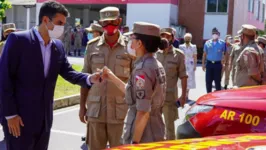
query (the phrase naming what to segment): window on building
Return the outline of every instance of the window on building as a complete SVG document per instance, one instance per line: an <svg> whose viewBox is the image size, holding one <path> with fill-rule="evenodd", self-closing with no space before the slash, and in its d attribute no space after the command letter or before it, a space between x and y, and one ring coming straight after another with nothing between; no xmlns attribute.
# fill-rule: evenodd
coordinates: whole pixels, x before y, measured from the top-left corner
<svg viewBox="0 0 266 150"><path fill-rule="evenodd" d="M257 1L257 5L256 10L257 8L256 15L256 19L259 20L260 18L260 5L261 5L260 1Z"/></svg>
<svg viewBox="0 0 266 150"><path fill-rule="evenodd" d="M249 12L254 12L254 0L249 0Z"/></svg>
<svg viewBox="0 0 266 150"><path fill-rule="evenodd" d="M207 0L207 12L220 13L227 13L228 9L228 0Z"/></svg>
<svg viewBox="0 0 266 150"><path fill-rule="evenodd" d="M265 18L265 4L263 4L262 7L262 13L261 22L264 22Z"/></svg>

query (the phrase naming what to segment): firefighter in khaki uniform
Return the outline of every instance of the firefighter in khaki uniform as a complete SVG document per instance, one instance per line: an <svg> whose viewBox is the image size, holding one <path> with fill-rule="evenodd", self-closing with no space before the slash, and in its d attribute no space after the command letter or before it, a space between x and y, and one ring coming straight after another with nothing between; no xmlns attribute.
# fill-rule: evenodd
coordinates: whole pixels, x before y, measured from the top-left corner
<svg viewBox="0 0 266 150"><path fill-rule="evenodd" d="M6 40L8 36L11 32L15 32L16 30L15 24L13 23L9 23L7 24L3 24L2 29L3 27L3 35ZM6 41L5 39L4 41L0 42L0 58Z"/></svg>
<svg viewBox="0 0 266 150"><path fill-rule="evenodd" d="M266 71L265 73L266 67L266 54L265 56L266 52L266 37L262 36L260 37L258 37L258 45L263 49L264 53L264 60L263 58L264 65L264 69L263 80L262 78L263 82L264 86L266 83Z"/></svg>
<svg viewBox="0 0 266 150"><path fill-rule="evenodd" d="M127 106L124 100L125 94L119 90L117 86L113 83L108 81L102 81L101 83L93 85L89 91L86 89L81 88L80 119L81 121L85 123L87 118L88 125L87 130L87 141L91 150L105 149L108 141L111 147L119 146L122 133L124 120L127 110ZM132 60L127 51L127 44L122 35L118 30L119 26L123 20L120 17L119 9L115 7L106 7L100 11L100 23L104 29L104 33L102 36L95 38L88 42L84 59L84 65L83 72L88 73L93 73L97 71L97 69L102 69L105 65L112 70L116 76L120 78L122 81L127 82L130 75ZM87 105L87 111L86 108L86 103Z"/></svg>
<svg viewBox="0 0 266 150"><path fill-rule="evenodd" d="M177 100L178 93L177 92L177 84L178 78L180 78L182 83L182 94L180 100L181 105L184 106L184 105L186 101L187 79L188 76L186 72L185 61L185 56L181 50L174 48L172 44L174 39L173 35L174 33L172 28L164 28L162 29L161 30L161 37L168 39L169 43L170 43L169 47L164 50L160 50L156 53L155 57L162 63L166 72L167 86L166 94L166 98L163 109L163 113L166 125L166 136L167 140L172 140L176 139L175 132L175 128L174 121L179 118L178 117L178 110L175 104Z"/></svg>
<svg viewBox="0 0 266 150"><path fill-rule="evenodd" d="M129 108L125 122L122 139L123 139L123 144L132 144L152 142L163 141L165 129L162 117L162 109L165 98L166 82L165 70L162 65L158 60L153 57L153 55L158 49L158 47L163 47L162 40L160 37L160 27L157 25L144 22L136 22L133 26L133 33L130 38L130 41L128 45L128 52L137 58L134 65L134 69L127 84L118 79L110 70L106 68L103 72L104 76L107 75L107 78L117 85L121 91L125 92L125 100L129 107Z"/></svg>
<svg viewBox="0 0 266 150"><path fill-rule="evenodd" d="M231 69L229 65L230 55L232 51L232 37L229 35L227 35L225 40L226 44L225 60L224 72L225 72L224 88L225 89L227 89L229 84L230 75L231 71Z"/></svg>
<svg viewBox="0 0 266 150"><path fill-rule="evenodd" d="M236 86L237 87L260 85L262 84L261 71L261 54L259 53L263 50L255 43L256 27L250 25L243 25L241 30L237 33L241 35L241 44L245 46L242 47L243 51L240 54L236 61L236 73L234 78Z"/></svg>

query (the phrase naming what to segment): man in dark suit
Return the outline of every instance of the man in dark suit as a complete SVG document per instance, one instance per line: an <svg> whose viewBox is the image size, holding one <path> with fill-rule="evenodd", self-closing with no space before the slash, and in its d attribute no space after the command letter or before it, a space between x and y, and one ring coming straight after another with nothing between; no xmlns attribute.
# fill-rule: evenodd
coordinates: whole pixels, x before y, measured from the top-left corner
<svg viewBox="0 0 266 150"><path fill-rule="evenodd" d="M99 73L88 76L87 74L79 73L72 69L71 65L69 64L61 41L57 39L61 36L64 31L64 27L68 13L67 9L62 5L56 2L51 1L43 4L40 10L39 19L39 26L35 27L28 31L13 33L9 35L0 62L0 115L4 130L10 133L6 138L7 150L47 150L48 146L53 117L53 103L54 91L58 75L60 75L69 82L80 85L80 86L90 88L93 83L99 82L100 77Z"/></svg>

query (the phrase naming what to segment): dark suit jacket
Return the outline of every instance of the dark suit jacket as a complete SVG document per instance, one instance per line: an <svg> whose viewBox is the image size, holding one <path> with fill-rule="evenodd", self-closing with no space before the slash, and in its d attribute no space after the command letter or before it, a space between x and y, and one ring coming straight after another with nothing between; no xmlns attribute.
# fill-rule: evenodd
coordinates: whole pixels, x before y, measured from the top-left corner
<svg viewBox="0 0 266 150"><path fill-rule="evenodd" d="M51 51L50 68L47 77L44 76L44 68L42 55L39 41L32 28L31 30L20 32L10 34L3 51L3 54L0 60L0 111L0 115L3 120L7 116L17 115L21 116L25 126L23 129L30 131L38 131L42 128L44 123L46 130L49 131L52 125L53 115L53 100L57 77L60 75L69 82L89 88L86 82L88 75L74 71L67 59L62 43L58 40L54 40Z"/></svg>

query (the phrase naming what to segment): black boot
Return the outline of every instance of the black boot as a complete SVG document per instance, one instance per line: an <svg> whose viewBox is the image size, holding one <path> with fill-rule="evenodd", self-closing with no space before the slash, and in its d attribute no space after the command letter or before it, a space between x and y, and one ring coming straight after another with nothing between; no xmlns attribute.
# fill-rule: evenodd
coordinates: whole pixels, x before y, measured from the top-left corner
<svg viewBox="0 0 266 150"><path fill-rule="evenodd" d="M78 50L78 56L81 56L81 52L80 54L81 50Z"/></svg>
<svg viewBox="0 0 266 150"><path fill-rule="evenodd" d="M227 90L227 86L229 85L225 85L224 88L226 90Z"/></svg>
<svg viewBox="0 0 266 150"><path fill-rule="evenodd" d="M76 56L76 50L74 50L74 56Z"/></svg>

